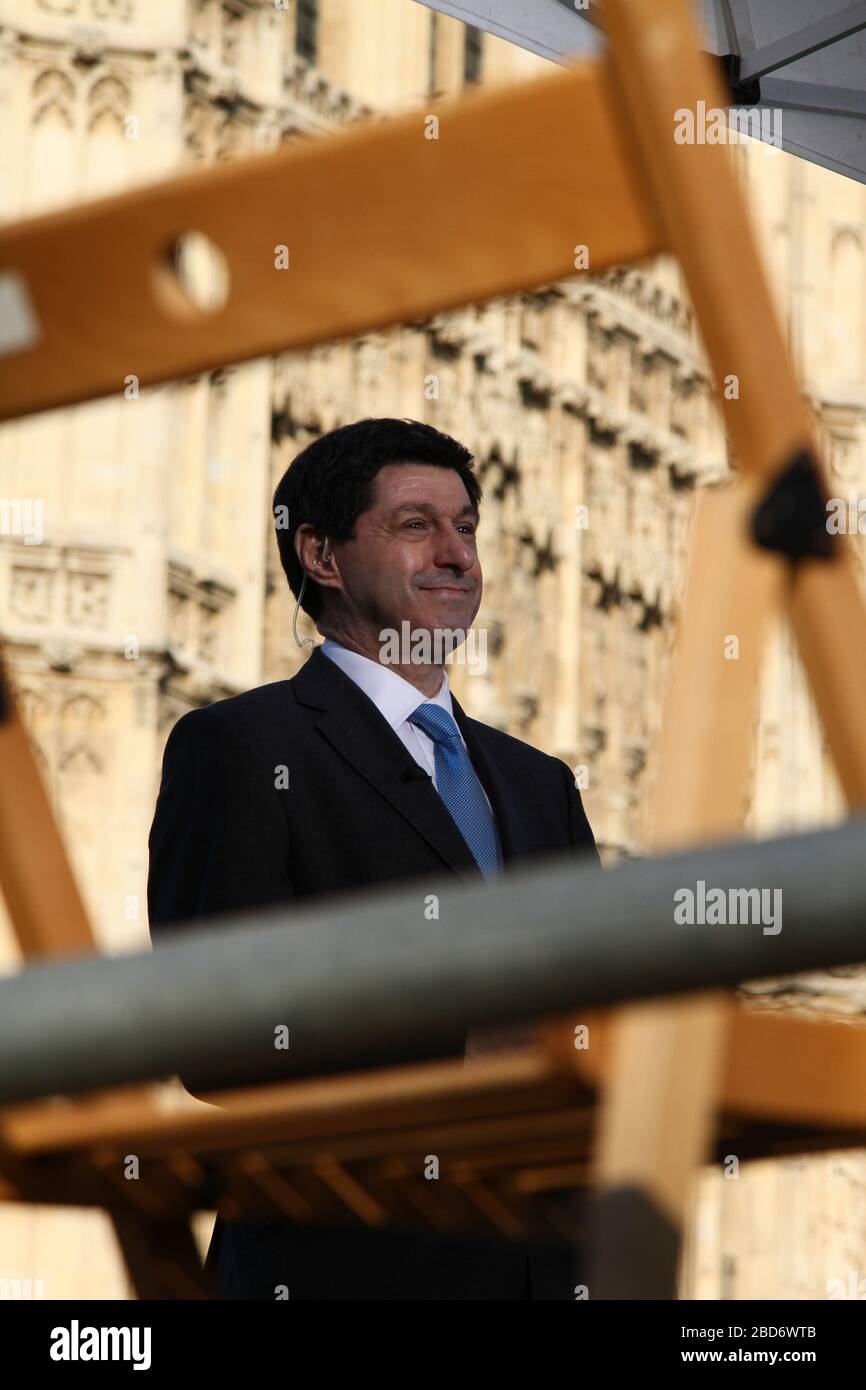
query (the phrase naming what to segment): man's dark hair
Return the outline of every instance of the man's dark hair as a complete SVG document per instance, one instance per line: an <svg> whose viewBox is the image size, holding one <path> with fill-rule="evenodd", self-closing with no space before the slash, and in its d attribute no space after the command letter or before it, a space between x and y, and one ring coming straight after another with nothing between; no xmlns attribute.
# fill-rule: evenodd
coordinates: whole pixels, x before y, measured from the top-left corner
<svg viewBox="0 0 866 1390"><path fill-rule="evenodd" d="M430 464L458 471L477 514L483 489L473 470L471 452L453 438L424 423L408 419L366 418L331 431L305 447L291 463L274 492L273 506L280 559L295 598L300 594L304 573L295 553L294 542L297 527L306 523L333 540L351 540L358 517L371 507L375 477L387 464ZM321 588L309 578L301 606L314 621L321 615L323 602Z"/></svg>

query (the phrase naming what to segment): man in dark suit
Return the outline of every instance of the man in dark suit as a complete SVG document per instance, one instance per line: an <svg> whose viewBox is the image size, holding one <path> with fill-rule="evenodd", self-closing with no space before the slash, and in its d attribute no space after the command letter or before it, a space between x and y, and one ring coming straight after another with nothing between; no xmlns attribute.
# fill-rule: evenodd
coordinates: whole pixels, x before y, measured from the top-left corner
<svg viewBox="0 0 866 1390"><path fill-rule="evenodd" d="M323 436L297 456L273 495L278 547L291 589L326 639L296 675L183 715L169 735L150 842L149 919L154 940L174 924L269 904L289 903L364 886L451 873L468 882L506 872L524 857L567 852L599 858L573 775L565 763L466 715L450 691L443 660L456 633L466 637L481 604L482 578L476 543L481 489L464 446L423 423L389 419L360 421ZM407 1231L359 1232L218 1219L207 1260L229 1298L273 1298L275 1287L287 1286L290 1298L477 1299L572 1298L576 1276L570 1256L526 1246L448 1239ZM181 1078L193 1095L252 1080L221 1073ZM449 1055L463 1054L466 1036L459 1035ZM439 634L443 646L424 648L424 639ZM497 1037L487 1032L474 1045L495 1045Z"/></svg>

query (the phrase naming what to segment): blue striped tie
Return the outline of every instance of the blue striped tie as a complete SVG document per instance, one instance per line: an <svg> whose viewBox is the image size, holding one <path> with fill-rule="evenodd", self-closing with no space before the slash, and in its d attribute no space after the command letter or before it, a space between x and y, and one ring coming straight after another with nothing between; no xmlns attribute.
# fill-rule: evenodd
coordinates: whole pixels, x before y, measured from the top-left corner
<svg viewBox="0 0 866 1390"><path fill-rule="evenodd" d="M503 862L495 820L453 716L440 705L428 702L420 705L408 716L408 720L428 735L436 743L434 753L437 790L486 878L491 878L501 870Z"/></svg>

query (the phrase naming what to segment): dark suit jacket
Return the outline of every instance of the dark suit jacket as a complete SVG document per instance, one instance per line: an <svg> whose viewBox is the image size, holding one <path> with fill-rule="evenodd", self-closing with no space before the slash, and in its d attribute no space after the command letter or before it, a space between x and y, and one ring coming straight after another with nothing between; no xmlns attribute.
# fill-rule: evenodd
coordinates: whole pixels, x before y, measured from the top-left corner
<svg viewBox="0 0 866 1390"><path fill-rule="evenodd" d="M175 725L166 743L161 785L149 841L148 911L155 945L165 927L261 905L291 902L371 885L450 871L461 880L476 881L482 873L429 777L417 777L418 765L374 704L348 676L317 648L297 675L187 713ZM229 1297L273 1299L275 1285L288 1285L290 1298L474 1298L573 1297L572 1267L533 1256L534 1247L445 1240L417 1233L298 1230L278 1222L228 1223L218 1219L208 1258ZM599 858L573 775L565 763L465 715L452 694L454 715L498 823L506 874L526 856L567 852ZM192 1094L217 1088L226 1082L214 1075L181 1078ZM280 767L288 769L288 791L275 785Z"/></svg>

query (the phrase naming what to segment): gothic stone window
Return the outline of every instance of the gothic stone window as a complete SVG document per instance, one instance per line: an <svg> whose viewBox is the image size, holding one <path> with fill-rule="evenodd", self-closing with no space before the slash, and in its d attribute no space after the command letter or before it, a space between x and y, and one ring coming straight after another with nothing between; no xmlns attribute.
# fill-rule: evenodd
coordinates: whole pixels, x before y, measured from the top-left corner
<svg viewBox="0 0 866 1390"><path fill-rule="evenodd" d="M314 64L317 58L318 44L318 0L298 0L297 6L295 47L297 53L309 63Z"/></svg>
<svg viewBox="0 0 866 1390"><path fill-rule="evenodd" d="M465 25L464 52L464 83L468 85L480 81L482 69L483 43L482 31L473 25Z"/></svg>

